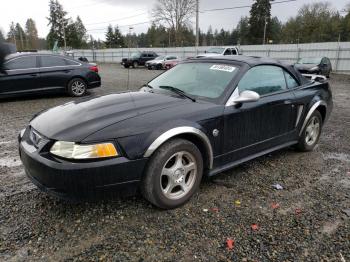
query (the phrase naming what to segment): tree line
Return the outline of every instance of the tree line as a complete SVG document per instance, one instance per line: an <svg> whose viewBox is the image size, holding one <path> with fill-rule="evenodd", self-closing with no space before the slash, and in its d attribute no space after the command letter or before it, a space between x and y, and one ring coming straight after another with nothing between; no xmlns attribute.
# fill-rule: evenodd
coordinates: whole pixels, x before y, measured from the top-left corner
<svg viewBox="0 0 350 262"><path fill-rule="evenodd" d="M12 22L6 36L0 30L0 39L4 39L17 45L17 50L32 49L52 49L56 45L61 48L65 47L77 49L82 48L94 48L99 49L103 48L138 47L170 47L193 46L195 42L195 33L191 24L195 11L195 0L157 0L151 14L153 19L151 24L146 33L123 35L118 26L107 25L104 41L94 39L88 32L79 16L75 20L69 17L61 4L56 0L50 0L48 23L50 30L46 38L40 40L34 19L28 18L24 30L19 23ZM206 32L200 30L199 35L200 45L204 46L225 45L242 45L270 43L276 44L321 42L334 41L350 41L350 2L341 12L334 9L329 2L318 2L305 5L299 10L297 15L289 19L284 23L276 17L271 17L271 0L254 0L249 16L242 17L236 26L231 30L209 28Z"/></svg>
<svg viewBox="0 0 350 262"><path fill-rule="evenodd" d="M32 18L28 18L26 22L24 28L18 23L11 22L6 38L7 41L12 43L16 45L18 51L25 50L29 50L46 49L46 40L38 37L38 33L35 22ZM0 30L0 40L5 40L5 36Z"/></svg>

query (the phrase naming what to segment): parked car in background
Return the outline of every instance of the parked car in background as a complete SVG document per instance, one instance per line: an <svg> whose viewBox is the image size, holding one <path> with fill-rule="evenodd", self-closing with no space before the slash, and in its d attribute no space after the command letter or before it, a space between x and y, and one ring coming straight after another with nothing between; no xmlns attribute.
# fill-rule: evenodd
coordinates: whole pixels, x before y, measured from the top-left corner
<svg viewBox="0 0 350 262"><path fill-rule="evenodd" d="M126 68L127 68L131 67L136 68L139 66L145 66L145 64L147 61L154 60L154 59L159 56L154 52L152 51L147 51L143 52L136 52L131 54L130 57L131 58L123 58L121 64Z"/></svg>
<svg viewBox="0 0 350 262"><path fill-rule="evenodd" d="M172 68L182 61L184 60L179 58L175 60L166 61L164 65L165 70L168 70Z"/></svg>
<svg viewBox="0 0 350 262"><path fill-rule="evenodd" d="M332 65L329 58L325 57L312 57L308 58L300 58L295 65L295 69L296 67L300 73L305 74L317 74L325 76L329 78L332 71Z"/></svg>
<svg viewBox="0 0 350 262"><path fill-rule="evenodd" d="M150 70L155 69L159 70L161 69L165 69L165 63L169 61L172 61L178 59L178 57L173 55L170 55L166 56L160 56L153 60L147 61L145 65Z"/></svg>
<svg viewBox="0 0 350 262"><path fill-rule="evenodd" d="M204 57L208 57L224 55L226 56L227 54L228 56L235 55L239 55L240 53L238 48L236 47L213 47L203 53L197 55L196 57L199 58Z"/></svg>
<svg viewBox="0 0 350 262"><path fill-rule="evenodd" d="M37 92L44 93L42 92L63 91L74 97L78 97L86 95L87 89L101 87L101 79L98 73L98 66L74 60L68 57L57 55L33 53L24 54L13 54L6 57L3 68L4 69L0 76L0 97L4 97Z"/></svg>
<svg viewBox="0 0 350 262"><path fill-rule="evenodd" d="M323 125L331 114L333 104L331 90L328 82L309 81L291 66L272 59L240 56L222 56L187 60L149 82L140 91L118 94L111 94L87 100L69 103L51 109L36 115L19 135L19 152L28 177L41 189L58 197L78 199L91 198L95 200L100 194L110 193L123 195L135 193L140 189L144 197L156 206L166 209L177 207L187 202L198 189L203 176L214 176L242 163L277 150L294 145L301 151L311 151L318 144Z"/></svg>

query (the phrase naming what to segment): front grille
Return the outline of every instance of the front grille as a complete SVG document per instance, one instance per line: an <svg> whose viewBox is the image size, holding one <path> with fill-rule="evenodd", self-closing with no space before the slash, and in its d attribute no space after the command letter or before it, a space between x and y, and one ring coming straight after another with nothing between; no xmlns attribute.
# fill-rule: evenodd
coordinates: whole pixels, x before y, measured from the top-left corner
<svg viewBox="0 0 350 262"><path fill-rule="evenodd" d="M32 128L30 128L29 137L29 138L33 145L37 148L42 148L49 140L38 132Z"/></svg>

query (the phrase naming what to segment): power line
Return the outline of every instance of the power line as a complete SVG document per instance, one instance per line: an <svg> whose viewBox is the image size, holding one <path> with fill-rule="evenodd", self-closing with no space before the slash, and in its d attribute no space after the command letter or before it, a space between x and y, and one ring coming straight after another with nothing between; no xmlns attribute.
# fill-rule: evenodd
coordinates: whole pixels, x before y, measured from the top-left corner
<svg viewBox="0 0 350 262"><path fill-rule="evenodd" d="M244 6L239 6L222 8L210 9L200 11L201 13L219 11L229 10L247 8L251 8L251 5L246 5ZM154 22L155 21L143 21L145 22L141 22L133 24L123 25L119 25L119 28L134 26L140 25L147 24ZM294 2L298 0L282 0L284 1L272 2L271 5L277 4L281 4L283 3ZM104 31L108 29L106 28L97 28L93 29L89 29L86 31L90 32L99 31ZM93 23L96 24L100 24L98 23ZM132 17L130 17L127 18L131 18ZM124 19L124 18L122 18L120 19ZM112 21L113 20L109 21L112 22ZM100 23L105 23L103 22L102 22ZM134 15L133 17L135 17ZM114 21L116 21L115 19Z"/></svg>
<svg viewBox="0 0 350 262"><path fill-rule="evenodd" d="M146 14L148 13L146 12L141 13L139 14L126 17L121 17L123 18L116 19L105 21L93 23L85 24L88 25L93 25L102 24L114 22L125 20L131 18L132 18Z"/></svg>
<svg viewBox="0 0 350 262"><path fill-rule="evenodd" d="M115 0L108 0L102 1L104 0L99 0L99 2L97 2L85 5L79 5L71 7L71 9L83 8L97 5L104 4L109 4L113 1Z"/></svg>
<svg viewBox="0 0 350 262"><path fill-rule="evenodd" d="M202 10L201 13L210 12L218 11L229 10L238 9L247 8L251 8L251 5L247 5L243 6L229 7L224 8L220 8L212 9ZM273 2L272 1L271 5L285 3L298 1L296 0L283 0L285 1Z"/></svg>
<svg viewBox="0 0 350 262"><path fill-rule="evenodd" d="M123 25L117 26L120 28L134 26L140 25L147 24L151 23L153 21L144 21L146 22L141 22L133 24ZM106 28L94 28L96 29L91 29L87 30L88 32L97 31L104 31L108 29Z"/></svg>

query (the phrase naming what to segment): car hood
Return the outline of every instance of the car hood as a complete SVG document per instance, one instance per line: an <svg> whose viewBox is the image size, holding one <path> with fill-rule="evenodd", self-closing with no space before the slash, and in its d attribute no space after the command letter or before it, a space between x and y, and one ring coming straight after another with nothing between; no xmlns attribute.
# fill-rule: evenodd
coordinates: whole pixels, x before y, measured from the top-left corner
<svg viewBox="0 0 350 262"><path fill-rule="evenodd" d="M110 125L116 124L121 121L152 112L180 105L185 103L189 103L189 100L185 100L181 98L160 94L154 94L147 92L129 92L131 93L114 94L102 96L90 99L86 99L70 102L66 104L52 108L41 113L32 120L30 124L34 129L43 135L51 139L64 141L79 142L88 136Z"/></svg>
<svg viewBox="0 0 350 262"><path fill-rule="evenodd" d="M145 62L147 63L160 63L164 61L165 60L151 60L149 61Z"/></svg>
<svg viewBox="0 0 350 262"><path fill-rule="evenodd" d="M203 54L199 54L195 57L199 58L204 57L211 57L220 56L223 54L211 53L201 53Z"/></svg>
<svg viewBox="0 0 350 262"><path fill-rule="evenodd" d="M309 70L315 67L319 67L318 66L317 64L295 64L295 68L299 70Z"/></svg>

